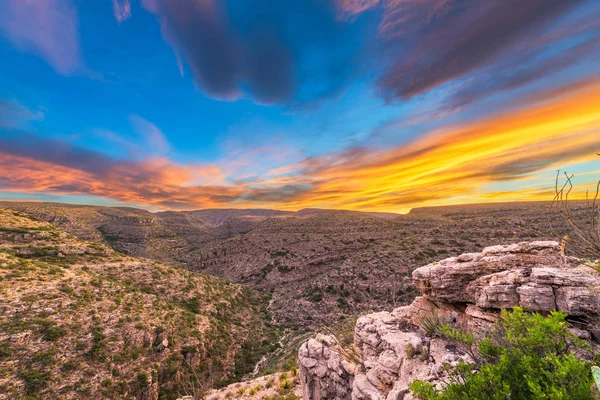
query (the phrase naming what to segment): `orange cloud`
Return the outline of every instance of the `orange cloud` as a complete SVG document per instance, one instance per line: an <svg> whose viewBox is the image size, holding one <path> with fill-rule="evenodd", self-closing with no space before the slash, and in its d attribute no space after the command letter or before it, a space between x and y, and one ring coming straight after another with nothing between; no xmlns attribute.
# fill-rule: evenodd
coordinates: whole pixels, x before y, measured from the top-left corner
<svg viewBox="0 0 600 400"><path fill-rule="evenodd" d="M223 203L233 200L241 195L239 188L214 185L196 186L187 186L193 183L209 182L214 183L213 177L218 177L219 169L213 166L201 167L178 166L164 159L156 159L138 163L106 165L106 170L101 172L87 171L69 166L63 166L50 162L12 154L0 153L1 188L8 191L41 192L64 194L83 194L115 199L122 202L153 205L163 208L176 208L200 206L207 207L217 207Z"/></svg>
<svg viewBox="0 0 600 400"><path fill-rule="evenodd" d="M587 81L519 104L519 110L505 112L481 121L454 126L432 132L410 143L394 149L378 149L356 148L275 168L258 178L246 180L230 176L219 166L189 166L176 164L167 159L155 159L138 162L112 159L94 152L51 141L35 146L30 136L15 144L0 137L0 185L3 191L94 195L128 203L145 204L164 209L186 209L212 207L267 207L293 210L308 207L338 208L377 211L405 211L415 206L456 204L464 202L551 199L552 184L534 189L519 186L521 181L531 186L531 178L540 172L563 167L573 163L594 160L600 148L600 81ZM481 192L495 182L510 182L510 190L489 193Z"/></svg>
<svg viewBox="0 0 600 400"><path fill-rule="evenodd" d="M317 204L331 207L391 211L410 208L425 202L432 204L455 204L458 197L464 202L464 196L494 181L516 181L540 170L562 167L570 163L594 159L596 151L600 150L600 83L587 82L555 93L540 104L515 112L510 112L479 122L436 131L404 147L388 151L356 151L304 162L296 167L304 169L304 176L311 176L317 183L315 189L286 206L296 208ZM539 195L533 196L524 193L521 200L539 199Z"/></svg>

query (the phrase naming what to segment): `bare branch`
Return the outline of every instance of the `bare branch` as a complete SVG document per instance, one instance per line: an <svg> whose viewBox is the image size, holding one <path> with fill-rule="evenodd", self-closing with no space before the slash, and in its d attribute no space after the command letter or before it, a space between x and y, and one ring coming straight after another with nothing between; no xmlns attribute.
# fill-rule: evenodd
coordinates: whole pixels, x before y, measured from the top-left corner
<svg viewBox="0 0 600 400"><path fill-rule="evenodd" d="M555 195L552 204L552 208L557 210L557 212L564 220L571 229L573 236L571 240L574 246L574 250L581 255L600 258L600 207L599 203L600 193L600 181L597 182L595 194L591 198L589 191L586 191L586 201L583 211L579 206L576 212L574 211L572 202L569 198L574 188L573 181L574 175L570 175L565 172L564 177L565 181L561 185L560 178L560 171L558 171L556 176L555 185ZM578 216L582 211L584 216Z"/></svg>

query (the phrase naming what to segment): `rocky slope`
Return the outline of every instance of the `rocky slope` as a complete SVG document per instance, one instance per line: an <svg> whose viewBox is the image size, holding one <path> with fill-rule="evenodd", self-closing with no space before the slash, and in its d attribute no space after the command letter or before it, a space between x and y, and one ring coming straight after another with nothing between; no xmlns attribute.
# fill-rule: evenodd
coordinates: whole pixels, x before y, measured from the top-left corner
<svg viewBox="0 0 600 400"><path fill-rule="evenodd" d="M82 239L103 242L128 255L145 257L226 278L234 282L273 293L272 309L278 321L297 328L316 328L329 325L344 315L353 315L370 310L382 310L410 303L416 294L410 275L415 267L437 259L466 252L480 251L485 246L500 242L507 243L528 240L563 237L564 229L552 226L555 219L548 203L521 203L460 206L416 209L407 215L374 214L343 211L305 210L294 213L271 210L211 210L153 213L136 209L81 206L47 203L2 203L6 207L17 209L43 219Z"/></svg>
<svg viewBox="0 0 600 400"><path fill-rule="evenodd" d="M40 398L49 399L104 398L173 399L181 395L200 393L206 389L238 380L253 369L255 363L276 344L281 332L271 321L267 310L268 296L211 276L191 272L154 261L133 258L116 252L103 244L78 239L46 222L17 211L0 208L0 399Z"/></svg>
<svg viewBox="0 0 600 400"><path fill-rule="evenodd" d="M331 399L374 399L405 400L412 399L408 385L411 381L418 379L441 383L444 377L443 363L470 362L470 357L445 340L427 337L421 328L427 319L433 317L453 323L457 328L483 335L498 318L501 309L519 306L529 310L544 312L556 309L568 314L572 332L591 343L598 352L600 347L600 276L597 263L584 263L580 260L562 256L559 243L538 241L485 248L482 252L465 254L438 262L417 269L411 274L421 294L409 305L387 312L374 313L359 318L355 326L354 346L347 348L339 345L333 336L320 335L304 343L299 350L300 381L304 400Z"/></svg>
<svg viewBox="0 0 600 400"><path fill-rule="evenodd" d="M205 397L208 400L223 400L227 399L246 400L298 400L301 396L301 389L298 378L298 371L295 369L291 371L271 374L254 379L235 383L220 389L215 389L208 392ZM195 400L182 398L181 400Z"/></svg>

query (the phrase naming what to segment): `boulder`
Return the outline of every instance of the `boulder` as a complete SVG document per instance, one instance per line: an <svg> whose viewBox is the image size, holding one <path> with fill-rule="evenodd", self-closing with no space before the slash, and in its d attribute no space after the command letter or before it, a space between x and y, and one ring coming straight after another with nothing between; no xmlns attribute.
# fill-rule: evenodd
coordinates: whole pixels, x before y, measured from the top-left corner
<svg viewBox="0 0 600 400"><path fill-rule="evenodd" d="M467 287L479 278L503 272L508 275L507 271L515 271L511 274L516 281L518 274L526 275L528 271L536 267L557 266L562 263L559 243L550 241L536 241L500 246L493 246L485 248L481 253L470 253L450 258L416 269L413 273L413 282L422 295L431 300L449 303L475 303L477 299L472 290L467 290ZM489 277L490 282L493 277ZM520 270L518 273L514 270Z"/></svg>
<svg viewBox="0 0 600 400"><path fill-rule="evenodd" d="M525 309L541 312L548 312L556 309L556 300L553 288L549 286L545 286L534 283L528 283L517 288L517 292L519 296L519 305Z"/></svg>
<svg viewBox="0 0 600 400"><path fill-rule="evenodd" d="M496 285L494 286L490 286L478 287L475 295L476 299L475 303L478 307L485 308L493 308L497 309L510 308L520 303L517 291L518 285Z"/></svg>
<svg viewBox="0 0 600 400"><path fill-rule="evenodd" d="M572 316L585 317L591 321L596 321L600 312L600 284L592 288L588 287L575 287L571 286L554 288L556 295L556 304L558 309Z"/></svg>

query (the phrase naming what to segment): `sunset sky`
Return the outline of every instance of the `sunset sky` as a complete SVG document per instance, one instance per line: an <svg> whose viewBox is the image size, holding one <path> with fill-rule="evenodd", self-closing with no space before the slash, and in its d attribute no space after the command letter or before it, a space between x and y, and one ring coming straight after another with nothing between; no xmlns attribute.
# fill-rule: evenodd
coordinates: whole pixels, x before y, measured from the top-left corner
<svg viewBox="0 0 600 400"><path fill-rule="evenodd" d="M421 206L521 200L551 200L557 169L574 172L579 196L600 178L600 70L600 1L556 0L63 0L0 0L0 199L57 201L87 204L136 206L152 210L216 208L271 208L293 210L311 207L398 212Z"/></svg>

